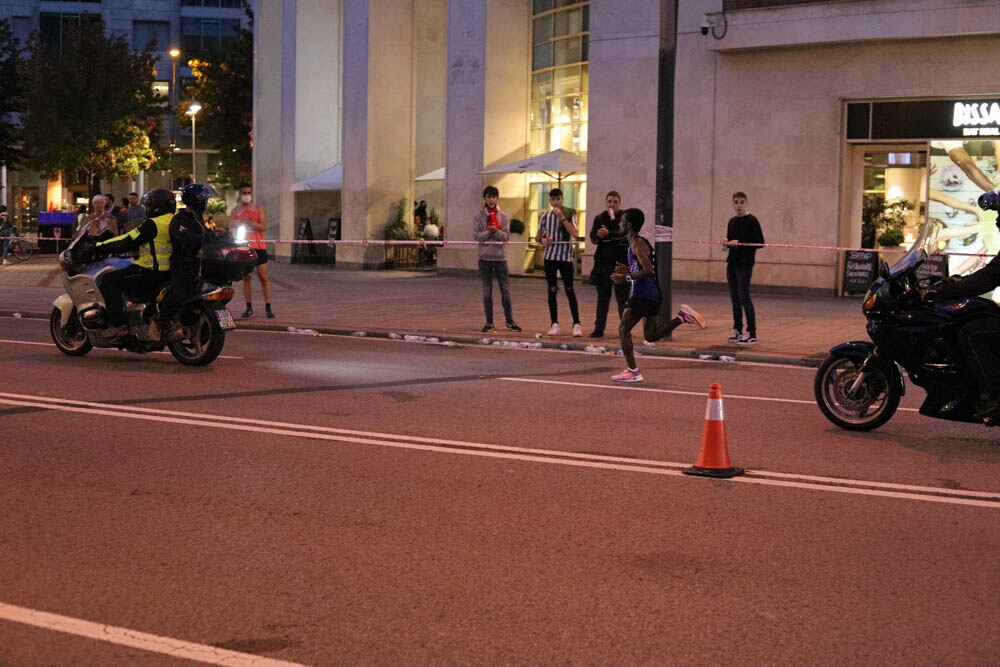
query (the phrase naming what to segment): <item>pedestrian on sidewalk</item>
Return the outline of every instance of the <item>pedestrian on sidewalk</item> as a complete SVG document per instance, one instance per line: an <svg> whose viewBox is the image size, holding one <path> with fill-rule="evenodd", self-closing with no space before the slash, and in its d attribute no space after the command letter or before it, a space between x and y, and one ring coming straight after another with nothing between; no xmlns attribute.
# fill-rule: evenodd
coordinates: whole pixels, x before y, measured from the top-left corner
<svg viewBox="0 0 1000 667"><path fill-rule="evenodd" d="M0 257L3 265L11 264L8 258L9 249L14 230L13 226L10 221L6 211L6 206L0 213Z"/></svg>
<svg viewBox="0 0 1000 667"><path fill-rule="evenodd" d="M85 220L84 226L87 231L87 234L93 237L98 237L102 240L108 239L118 235L118 231L117 218L107 210L108 202L109 201L106 195L98 194L92 197L91 203L92 209Z"/></svg>
<svg viewBox="0 0 1000 667"><path fill-rule="evenodd" d="M578 237L578 231L576 211L568 207L563 207L563 193L558 187L549 191L550 209L541 215L536 239L544 248L543 256L548 293L548 305L551 323L547 335L554 336L560 333L557 302L558 279L561 275L573 322L573 336L579 337L583 335L574 287L574 267L575 247Z"/></svg>
<svg viewBox="0 0 1000 667"><path fill-rule="evenodd" d="M127 206L125 209L125 228L119 231L122 233L126 233L140 226L146 221L147 217L146 208L140 204L139 195L135 192L131 192L128 197L127 202Z"/></svg>
<svg viewBox="0 0 1000 667"><path fill-rule="evenodd" d="M271 295L267 264L269 257L264 242L264 232L267 226L266 213L263 206L253 202L253 190L249 183L244 182L239 184L239 201L230 213L229 223L237 238L245 238L256 252L257 258L256 272L261 285L262 294L265 301L265 313L267 318L275 318L271 305ZM240 317L248 318L253 316L252 295L252 272L243 278L243 284L246 308ZM240 234L239 229L244 226L244 235Z"/></svg>
<svg viewBox="0 0 1000 667"><path fill-rule="evenodd" d="M478 264L482 287L482 296L486 322L482 329L484 333L495 332L493 313L493 281L494 275L500 288L501 300L507 329L518 333L522 329L514 322L511 300L508 267L506 257L506 243L509 239L510 231L510 216L498 207L499 190L493 185L483 188L483 206L474 217L474 238L478 243Z"/></svg>
<svg viewBox="0 0 1000 667"><path fill-rule="evenodd" d="M759 246L765 243L760 223L756 217L747 211L748 197L743 191L737 191L732 196L732 205L736 215L728 221L726 237L720 242L728 252L727 263L727 280L733 311L733 333L728 341L743 345L757 344L757 325L754 307L751 298L750 287L756 252ZM747 331L743 334L743 316L745 312Z"/></svg>
<svg viewBox="0 0 1000 667"><path fill-rule="evenodd" d="M595 245L594 266L590 276L590 282L596 287L597 299L594 329L590 334L590 338L604 338L606 324L612 292L614 292L620 321L628 298L629 288L626 283L614 284L611 278L617 264L625 264L627 260L628 239L625 231L620 224L620 214L621 198L619 193L613 190L606 194L606 210L595 216L589 236Z"/></svg>
<svg viewBox="0 0 1000 667"><path fill-rule="evenodd" d="M613 376L612 380L619 382L641 382L643 377L638 368L633 351L632 328L642 320L645 341L653 342L666 336L679 326L686 323L702 328L706 326L703 316L686 304L682 304L676 317L662 324L657 320L662 300L662 294L658 285L654 261L654 250L649 241L639 235L645 219L642 210L633 208L623 212L623 221L628 237L627 264L618 263L611 278L615 284L627 283L630 287L630 296L619 327L620 343L627 366L625 370Z"/></svg>

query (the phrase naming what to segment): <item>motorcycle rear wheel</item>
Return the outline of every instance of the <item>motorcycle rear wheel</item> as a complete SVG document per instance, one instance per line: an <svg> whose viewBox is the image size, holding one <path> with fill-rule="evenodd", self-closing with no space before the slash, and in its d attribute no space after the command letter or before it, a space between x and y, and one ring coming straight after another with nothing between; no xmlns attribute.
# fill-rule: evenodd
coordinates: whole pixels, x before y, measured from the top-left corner
<svg viewBox="0 0 1000 667"><path fill-rule="evenodd" d="M169 349L176 360L185 365L198 366L207 365L216 359L222 351L225 341L225 331L221 329L213 313L203 311L199 311L195 322L188 326L190 333L190 337L169 344Z"/></svg>
<svg viewBox="0 0 1000 667"><path fill-rule="evenodd" d="M898 408L901 396L898 372L894 365L885 363L871 363L866 369L866 378L857 392L851 393L850 388L857 378L863 361L855 358L831 356L824 360L817 372L814 383L815 398L820 409L831 422L842 429L854 431L874 430L888 422Z"/></svg>
<svg viewBox="0 0 1000 667"><path fill-rule="evenodd" d="M93 347L86 332L82 326L76 308L72 309L67 325L62 326L62 314L58 308L53 308L50 318L50 334L55 344L60 351L69 356L82 356L88 353Z"/></svg>

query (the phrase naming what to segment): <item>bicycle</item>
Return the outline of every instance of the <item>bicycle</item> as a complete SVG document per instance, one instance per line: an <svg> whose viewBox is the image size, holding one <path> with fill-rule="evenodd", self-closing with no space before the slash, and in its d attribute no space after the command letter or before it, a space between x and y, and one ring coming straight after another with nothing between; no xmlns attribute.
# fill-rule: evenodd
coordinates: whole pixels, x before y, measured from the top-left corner
<svg viewBox="0 0 1000 667"><path fill-rule="evenodd" d="M39 252L38 247L26 238L20 235L20 232L15 229L14 235L9 239L8 256L12 256L19 261L26 261Z"/></svg>

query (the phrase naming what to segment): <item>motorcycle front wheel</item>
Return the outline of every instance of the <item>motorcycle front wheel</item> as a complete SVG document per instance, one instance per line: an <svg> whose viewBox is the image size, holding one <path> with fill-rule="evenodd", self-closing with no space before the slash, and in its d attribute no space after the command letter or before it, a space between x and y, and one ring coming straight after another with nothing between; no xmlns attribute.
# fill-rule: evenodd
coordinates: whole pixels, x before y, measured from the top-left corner
<svg viewBox="0 0 1000 667"><path fill-rule="evenodd" d="M832 423L845 430L860 431L874 430L887 422L895 414L901 398L900 381L896 367L890 363L870 363L865 370L865 378L856 391L851 390L859 375L863 360L841 356L829 356L821 365L816 374L814 385L815 398L821 411Z"/></svg>
<svg viewBox="0 0 1000 667"><path fill-rule="evenodd" d="M60 351L69 356L82 356L88 353L93 347L87 334L81 324L76 308L72 309L68 322L63 327L61 311L54 307L50 317L50 334L55 344Z"/></svg>
<svg viewBox="0 0 1000 667"><path fill-rule="evenodd" d="M225 331L221 329L213 313L199 310L195 321L187 326L191 336L169 344L169 349L176 360L185 365L199 366L208 364L215 360L222 351L225 341Z"/></svg>

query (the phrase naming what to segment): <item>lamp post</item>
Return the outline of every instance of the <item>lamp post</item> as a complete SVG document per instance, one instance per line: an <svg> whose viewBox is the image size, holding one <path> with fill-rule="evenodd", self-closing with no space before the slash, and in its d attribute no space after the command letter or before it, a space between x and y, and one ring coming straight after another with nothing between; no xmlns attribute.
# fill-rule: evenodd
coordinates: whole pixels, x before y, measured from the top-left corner
<svg viewBox="0 0 1000 667"><path fill-rule="evenodd" d="M177 62L181 52L178 48L174 47L168 51L171 58L172 64L172 74L169 100L169 104L172 111L176 110L177 100ZM172 148L176 148L177 134L177 121L176 116L172 114L171 130Z"/></svg>
<svg viewBox="0 0 1000 667"><path fill-rule="evenodd" d="M196 101L192 101L190 104L186 113L191 116L192 126L192 144L191 148L192 152L192 183L196 182L196 115L202 108L200 104Z"/></svg>

